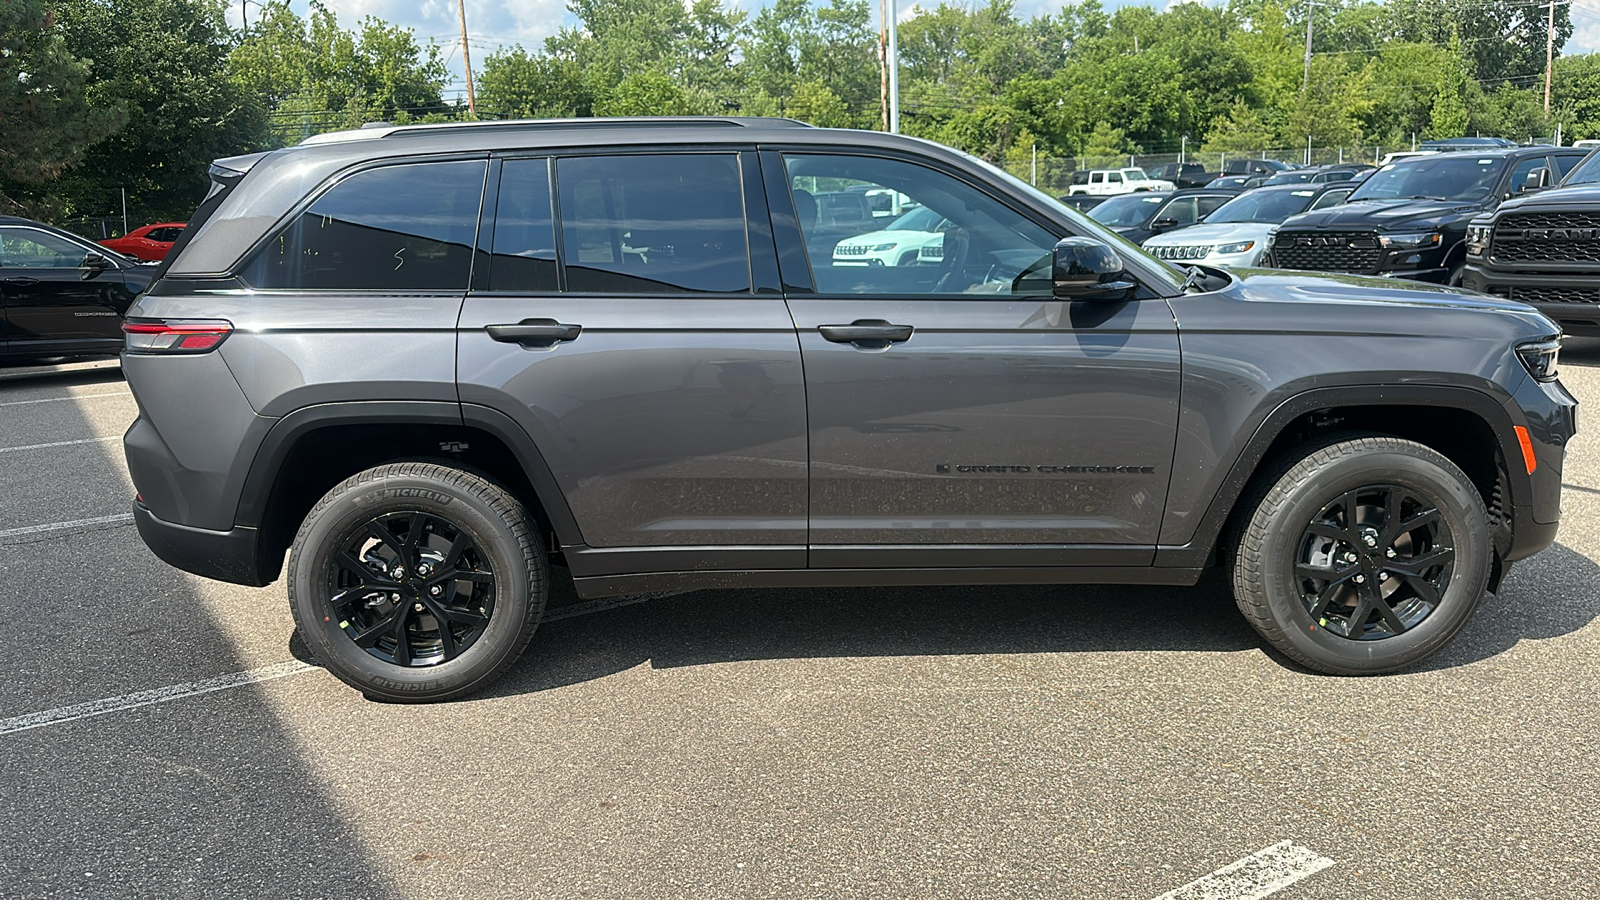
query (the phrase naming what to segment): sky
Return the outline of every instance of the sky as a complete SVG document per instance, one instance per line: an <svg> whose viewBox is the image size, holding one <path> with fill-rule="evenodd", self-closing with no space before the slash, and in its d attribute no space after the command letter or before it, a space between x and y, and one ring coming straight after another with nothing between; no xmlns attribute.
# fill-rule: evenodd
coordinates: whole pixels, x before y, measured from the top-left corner
<svg viewBox="0 0 1600 900"><path fill-rule="evenodd" d="M465 0L472 59L477 60L502 47L520 43L531 50L541 46L544 39L575 20L566 11L566 0ZM432 39L443 46L453 79L446 91L447 98L464 91L464 82L457 0L323 0L324 4L336 12L342 27L350 28L369 14L412 29L423 44ZM1572 0L1571 12L1575 32L1565 47L1566 53L1586 53L1600 49L1600 0ZM1016 0L1015 9L1020 18L1059 11L1062 0ZM1141 4L1136 0L1102 0L1108 10L1127 5L1164 6L1180 0L1165 0ZM228 0L230 23L239 26L243 0ZM753 11L766 4L762 0L732 0L734 5ZM915 10L915 0L900 0L900 17L902 21ZM292 7L303 16L308 0L291 0ZM253 15L255 0L248 0Z"/></svg>

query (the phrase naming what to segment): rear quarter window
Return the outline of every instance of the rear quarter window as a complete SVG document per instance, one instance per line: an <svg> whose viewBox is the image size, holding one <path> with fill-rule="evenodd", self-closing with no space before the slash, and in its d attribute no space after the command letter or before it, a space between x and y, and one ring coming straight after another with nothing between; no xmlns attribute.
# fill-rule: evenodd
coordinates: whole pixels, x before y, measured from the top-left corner
<svg viewBox="0 0 1600 900"><path fill-rule="evenodd" d="M261 289L421 291L467 290L487 162L475 160L392 165L356 172L333 186L255 253L240 274L248 284Z"/></svg>

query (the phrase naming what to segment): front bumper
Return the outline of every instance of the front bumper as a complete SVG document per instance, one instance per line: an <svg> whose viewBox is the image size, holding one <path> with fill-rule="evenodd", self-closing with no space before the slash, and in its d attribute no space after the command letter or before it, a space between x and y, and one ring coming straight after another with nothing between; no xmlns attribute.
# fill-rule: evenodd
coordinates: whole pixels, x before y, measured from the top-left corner
<svg viewBox="0 0 1600 900"><path fill-rule="evenodd" d="M1567 447L1577 430L1577 400L1558 381L1540 382L1530 377L1524 379L1505 406L1515 422L1525 423L1536 463L1534 471L1528 474L1530 491L1514 491L1512 513L1513 537L1510 548L1502 555L1505 562L1528 558L1553 543L1557 534L1561 509L1562 471ZM1519 455L1505 460L1507 466L1520 467L1526 465Z"/></svg>
<svg viewBox="0 0 1600 900"><path fill-rule="evenodd" d="M1527 274L1498 271L1488 267L1481 261L1469 261L1464 269L1462 286L1478 292L1529 304L1554 321L1567 333L1600 337L1600 290L1597 286L1600 273ZM1545 299L1563 295L1571 299L1559 300Z"/></svg>
<svg viewBox="0 0 1600 900"><path fill-rule="evenodd" d="M265 575L259 553L258 529L246 526L236 526L227 531L216 531L180 525L159 519L142 503L136 500L132 503L134 520L143 541L158 558L175 567L204 577L226 582L258 587L271 583L278 574L276 569Z"/></svg>

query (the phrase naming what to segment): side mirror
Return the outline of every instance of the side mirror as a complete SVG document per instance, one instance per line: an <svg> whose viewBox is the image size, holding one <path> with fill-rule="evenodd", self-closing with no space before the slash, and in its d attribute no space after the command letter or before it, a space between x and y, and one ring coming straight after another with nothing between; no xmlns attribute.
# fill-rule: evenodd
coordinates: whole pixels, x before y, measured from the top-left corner
<svg viewBox="0 0 1600 900"><path fill-rule="evenodd" d="M1537 191L1547 186L1549 181L1549 170L1545 167L1539 167L1530 171L1519 188L1519 192Z"/></svg>
<svg viewBox="0 0 1600 900"><path fill-rule="evenodd" d="M105 256L96 252L87 252L79 267L84 269L83 280L87 280L95 276L101 271L111 267L113 263Z"/></svg>
<svg viewBox="0 0 1600 900"><path fill-rule="evenodd" d="M1151 224L1151 230L1158 232L1170 230L1179 227L1179 223L1177 219L1172 217L1164 217L1154 220Z"/></svg>
<svg viewBox="0 0 1600 900"><path fill-rule="evenodd" d="M1074 300L1119 302L1131 299L1138 285L1127 278L1122 260L1110 246L1090 238L1069 237L1061 240L1054 246L1052 267L1053 297L1062 300Z"/></svg>

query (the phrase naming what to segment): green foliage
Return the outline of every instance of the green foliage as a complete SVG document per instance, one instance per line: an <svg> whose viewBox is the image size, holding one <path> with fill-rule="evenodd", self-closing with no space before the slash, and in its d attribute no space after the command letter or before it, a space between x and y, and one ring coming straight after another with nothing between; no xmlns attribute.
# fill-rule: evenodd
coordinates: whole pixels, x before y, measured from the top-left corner
<svg viewBox="0 0 1600 900"><path fill-rule="evenodd" d="M55 178L82 159L88 148L120 127L126 119L124 108L91 105L85 93L91 64L75 55L55 12L39 0L7 0L0 8L0 135L0 212L4 212L5 184L37 185Z"/></svg>
<svg viewBox="0 0 1600 900"><path fill-rule="evenodd" d="M481 114L491 118L560 118L593 115L593 99L581 68L573 60L547 55L530 55L520 45L488 56L481 63L476 89L477 104Z"/></svg>
<svg viewBox="0 0 1600 900"><path fill-rule="evenodd" d="M1459 37L1452 36L1449 47L1449 54L1445 61L1443 76L1432 109L1431 121L1428 131L1430 138L1449 138L1460 137L1466 134L1470 124L1467 102L1467 95L1470 78L1467 71L1467 63L1461 54L1461 43Z"/></svg>
<svg viewBox="0 0 1600 900"><path fill-rule="evenodd" d="M694 115L704 111L696 108L690 96L669 78L655 71L640 71L629 75L595 105L595 114L602 116L651 116Z"/></svg>
<svg viewBox="0 0 1600 900"><path fill-rule="evenodd" d="M313 0L307 18L296 16L286 0L271 0L227 59L227 70L235 87L266 105L268 124L265 146L284 146L321 132L359 126L368 121L391 121L452 113L440 96L449 74L437 44L419 45L411 31L372 17L363 18L355 32L341 28L333 11Z"/></svg>
<svg viewBox="0 0 1600 900"><path fill-rule="evenodd" d="M1553 73L1552 102L1557 119L1565 123L1568 139L1600 139L1600 53L1558 59Z"/></svg>

